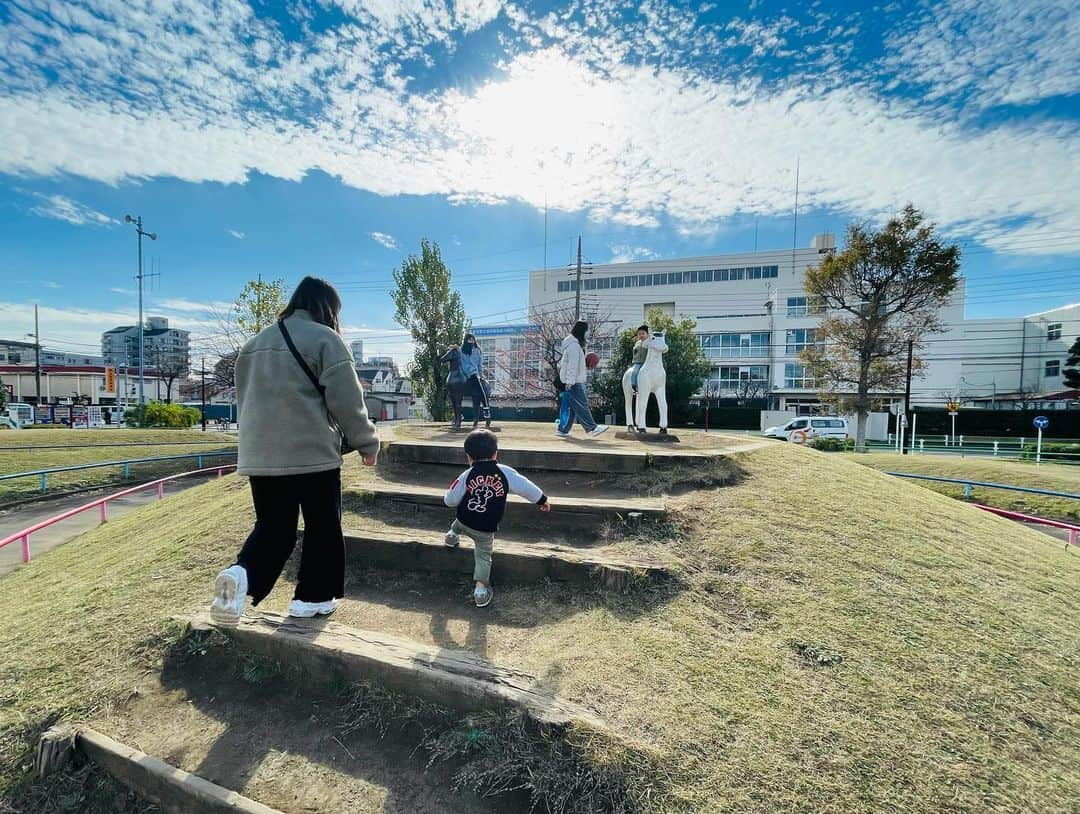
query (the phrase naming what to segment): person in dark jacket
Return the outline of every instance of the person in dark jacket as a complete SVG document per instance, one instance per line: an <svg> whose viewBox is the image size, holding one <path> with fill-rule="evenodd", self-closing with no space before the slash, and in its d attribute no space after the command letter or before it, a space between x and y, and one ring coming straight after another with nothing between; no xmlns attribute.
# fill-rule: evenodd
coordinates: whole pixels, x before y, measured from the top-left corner
<svg viewBox="0 0 1080 814"><path fill-rule="evenodd" d="M492 601L493 593L490 584L490 576L494 535L502 519L508 494L519 494L538 506L540 511L549 512L551 507L545 494L538 486L510 467L497 463L498 444L496 435L485 428L472 431L465 440L464 447L470 467L457 477L443 498L447 506L456 508L456 517L445 537L447 547L456 547L460 541L460 535L464 534L474 540L474 600L477 607L485 607Z"/></svg>

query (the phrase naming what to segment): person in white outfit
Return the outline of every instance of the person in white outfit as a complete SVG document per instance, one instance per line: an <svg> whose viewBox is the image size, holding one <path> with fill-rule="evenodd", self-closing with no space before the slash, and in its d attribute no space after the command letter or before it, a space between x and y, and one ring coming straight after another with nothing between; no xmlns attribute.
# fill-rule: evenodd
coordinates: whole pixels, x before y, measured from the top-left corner
<svg viewBox="0 0 1080 814"><path fill-rule="evenodd" d="M564 421L560 421L555 433L557 437L568 437L575 418L590 436L598 436L609 428L605 425L599 424L594 420L588 402L588 394L586 389L587 369L584 347L588 326L587 322L577 320L568 336L563 340L558 368L559 377L565 389L569 393L570 409Z"/></svg>

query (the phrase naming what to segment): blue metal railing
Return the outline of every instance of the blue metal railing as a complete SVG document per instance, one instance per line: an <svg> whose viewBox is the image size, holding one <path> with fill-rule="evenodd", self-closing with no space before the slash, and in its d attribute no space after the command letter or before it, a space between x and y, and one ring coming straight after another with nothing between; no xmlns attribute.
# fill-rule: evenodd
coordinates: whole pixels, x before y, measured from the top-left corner
<svg viewBox="0 0 1080 814"><path fill-rule="evenodd" d="M927 475L886 471L885 474L898 477L948 483L965 486L964 497L969 499L972 495L972 488L976 486L980 487L1001 489L1063 498L1080 500L1080 494L1011 485Z"/></svg>
<svg viewBox="0 0 1080 814"><path fill-rule="evenodd" d="M225 450L179 455L153 457L74 465L0 475L0 481L10 480L19 478L40 477L40 490L43 494L47 489L47 475L71 471L75 471L118 466L123 466L123 479L131 478L131 472L130 468L132 464L159 462L174 460L195 459L197 469L203 468L203 460L210 457L237 456L237 450Z"/></svg>

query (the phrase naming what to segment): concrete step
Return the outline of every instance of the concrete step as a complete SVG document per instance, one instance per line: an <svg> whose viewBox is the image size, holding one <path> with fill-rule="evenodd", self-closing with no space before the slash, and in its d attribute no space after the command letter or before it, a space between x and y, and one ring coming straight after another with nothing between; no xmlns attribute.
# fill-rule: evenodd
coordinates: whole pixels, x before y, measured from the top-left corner
<svg viewBox="0 0 1080 814"><path fill-rule="evenodd" d="M512 542L496 539L492 570L493 582L535 583L547 579L582 586L598 585L610 590L625 591L639 578L660 582L669 577L668 567L654 562L629 560L596 551L569 548L564 546ZM348 530L345 539L348 556L358 563L392 569L469 574L473 573L473 543L463 535L457 548L446 547L440 537L424 538L360 530Z"/></svg>
<svg viewBox="0 0 1080 814"><path fill-rule="evenodd" d="M551 516L566 518L626 518L632 513L637 513L644 518L661 518L666 514L663 503L654 498L595 498L549 495L552 505ZM375 481L363 484L347 491L368 496L374 500L424 507L439 507L445 509L444 496L446 490L429 486L398 484ZM518 495L510 495L507 502L507 511L519 514L524 510L536 512L537 508Z"/></svg>
<svg viewBox="0 0 1080 814"><path fill-rule="evenodd" d="M658 465L699 464L706 462L713 456L708 453L662 449L646 449L634 450L606 448L598 443L583 449L553 438L553 446L529 445L516 445L500 446L498 458L500 462L519 470L543 470L561 472L579 472L617 474L638 474ZM438 464L464 467L468 464L461 443L417 440L394 440L385 447L382 454L392 464Z"/></svg>
<svg viewBox="0 0 1080 814"><path fill-rule="evenodd" d="M536 686L534 675L493 664L467 651L434 647L387 634L353 628L323 619L298 619L266 612L243 616L236 627L217 626L206 612L191 619L192 630L216 629L234 639L239 645L285 664L296 666L327 682L334 676L353 681L372 681L394 691L469 713L487 711L494 707L518 708L539 722L561 726L580 724L595 729L607 729L601 720L590 711L556 698Z"/></svg>
<svg viewBox="0 0 1080 814"><path fill-rule="evenodd" d="M196 814L282 814L280 812L196 775L182 770L89 728L60 725L48 730L39 741L36 766L39 776L45 776L61 769L76 755L97 765L141 797L159 805L166 811Z"/></svg>

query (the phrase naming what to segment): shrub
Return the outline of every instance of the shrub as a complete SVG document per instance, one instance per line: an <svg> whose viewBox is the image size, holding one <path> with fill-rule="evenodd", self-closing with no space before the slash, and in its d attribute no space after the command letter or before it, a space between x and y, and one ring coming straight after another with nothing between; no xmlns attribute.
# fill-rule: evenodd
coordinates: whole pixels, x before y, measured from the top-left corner
<svg viewBox="0 0 1080 814"><path fill-rule="evenodd" d="M809 446L814 449L826 452L838 452L842 451L853 450L855 444L854 439L850 439L843 440L836 438L819 437L811 440Z"/></svg>
<svg viewBox="0 0 1080 814"><path fill-rule="evenodd" d="M130 409L125 413L125 419L129 426L134 426L142 428L158 427L171 428L190 428L201 419L200 410L190 407L185 407L175 404L166 404L159 402L152 402L145 405L137 406Z"/></svg>
<svg viewBox="0 0 1080 814"><path fill-rule="evenodd" d="M1080 443L1054 442L1049 443L1043 442L1041 452L1041 459L1045 461L1056 461L1062 463L1080 464ZM1035 461L1036 457L1036 447L1035 443L1028 443L1022 453L1022 459Z"/></svg>

